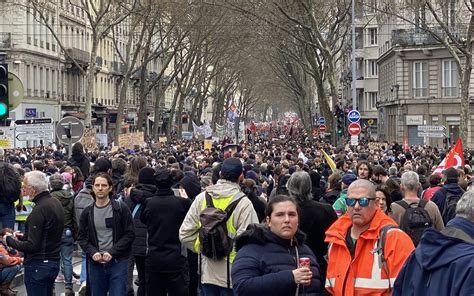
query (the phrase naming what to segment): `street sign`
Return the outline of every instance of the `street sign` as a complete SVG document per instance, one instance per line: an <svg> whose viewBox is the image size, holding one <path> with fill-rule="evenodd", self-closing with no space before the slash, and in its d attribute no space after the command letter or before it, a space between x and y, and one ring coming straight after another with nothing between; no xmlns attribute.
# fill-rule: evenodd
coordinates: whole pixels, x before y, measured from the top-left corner
<svg viewBox="0 0 474 296"><path fill-rule="evenodd" d="M35 140L41 140L48 141L52 142L54 138L54 133L53 122L52 118L39 118L37 119L20 119L14 121L14 128L15 136L16 140L20 141Z"/></svg>
<svg viewBox="0 0 474 296"><path fill-rule="evenodd" d="M325 124L321 124L320 126L319 124L319 131L321 132L325 132L326 130L326 125Z"/></svg>
<svg viewBox="0 0 474 296"><path fill-rule="evenodd" d="M444 132L446 129L446 127L441 125L419 125L417 128L418 131L421 132Z"/></svg>
<svg viewBox="0 0 474 296"><path fill-rule="evenodd" d="M64 144L71 145L75 143L80 141L84 133L85 129L84 125L77 117L68 116L60 120L56 126L56 134L59 141Z"/></svg>
<svg viewBox="0 0 474 296"><path fill-rule="evenodd" d="M358 146L359 144L358 136L357 135L355 136L351 136L350 142L352 146Z"/></svg>
<svg viewBox="0 0 474 296"><path fill-rule="evenodd" d="M439 138L445 138L446 136L447 135L443 132L435 131L431 132L427 131L418 131L418 137L422 137Z"/></svg>
<svg viewBox="0 0 474 296"><path fill-rule="evenodd" d="M325 125L326 123L326 121L324 117L319 117L319 121L318 119L320 125Z"/></svg>
<svg viewBox="0 0 474 296"><path fill-rule="evenodd" d="M353 110L348 113L347 117L349 121L349 122L354 123L359 122L361 117L360 112L356 110Z"/></svg>
<svg viewBox="0 0 474 296"><path fill-rule="evenodd" d="M374 121L373 119L370 119L367 121L368 125L373 125Z"/></svg>
<svg viewBox="0 0 474 296"><path fill-rule="evenodd" d="M5 127L0 127L0 148L7 149L13 149L14 147L13 130L11 127L7 126Z"/></svg>
<svg viewBox="0 0 474 296"><path fill-rule="evenodd" d="M359 123L355 122L348 124L348 131L350 135L355 136L359 135L361 132L361 127Z"/></svg>
<svg viewBox="0 0 474 296"><path fill-rule="evenodd" d="M8 88L8 92L10 107L11 110L15 109L22 101L24 97L24 87L20 79L14 74L10 72L8 74L9 85Z"/></svg>

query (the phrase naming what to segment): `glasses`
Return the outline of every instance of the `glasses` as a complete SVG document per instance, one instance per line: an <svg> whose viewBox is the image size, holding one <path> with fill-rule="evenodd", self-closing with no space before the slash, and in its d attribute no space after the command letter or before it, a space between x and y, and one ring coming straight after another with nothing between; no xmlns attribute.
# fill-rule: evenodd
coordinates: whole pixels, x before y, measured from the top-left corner
<svg viewBox="0 0 474 296"><path fill-rule="evenodd" d="M367 207L369 204L371 200L376 200L376 198L374 198L362 197L357 199L355 198L346 197L345 202L347 206L354 207L358 202L361 207Z"/></svg>

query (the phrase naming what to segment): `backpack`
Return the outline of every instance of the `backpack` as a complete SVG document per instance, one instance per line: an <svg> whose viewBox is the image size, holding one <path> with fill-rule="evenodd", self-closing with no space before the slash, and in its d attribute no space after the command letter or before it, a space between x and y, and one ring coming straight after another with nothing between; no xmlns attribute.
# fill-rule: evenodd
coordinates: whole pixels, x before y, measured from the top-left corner
<svg viewBox="0 0 474 296"><path fill-rule="evenodd" d="M443 212L441 213L443 221L445 225L452 219L455 217L456 213L456 207L457 203L461 197L463 195L452 194L454 193L448 192L445 188L441 188L440 191L444 194L445 198Z"/></svg>
<svg viewBox="0 0 474 296"><path fill-rule="evenodd" d="M217 260L223 259L229 255L233 248L234 240L229 237L226 224L238 204L244 195L233 201L223 210L216 208L213 203L212 198L209 193L205 192L206 204L206 208L203 209L199 216L201 227L199 231L199 238L201 246L200 253L205 256L212 259Z"/></svg>
<svg viewBox="0 0 474 296"><path fill-rule="evenodd" d="M0 201L6 203L12 204L17 201L20 197L21 193L21 184L19 175L14 168L14 167L9 164L0 161Z"/></svg>
<svg viewBox="0 0 474 296"><path fill-rule="evenodd" d="M425 229L432 227L433 223L431 218L425 208L428 201L424 200L420 200L415 208L411 206L418 203L416 202L408 204L406 201L402 200L395 202L404 208L405 212L402 217L400 224L400 228L408 234L412 240L415 246L417 246Z"/></svg>

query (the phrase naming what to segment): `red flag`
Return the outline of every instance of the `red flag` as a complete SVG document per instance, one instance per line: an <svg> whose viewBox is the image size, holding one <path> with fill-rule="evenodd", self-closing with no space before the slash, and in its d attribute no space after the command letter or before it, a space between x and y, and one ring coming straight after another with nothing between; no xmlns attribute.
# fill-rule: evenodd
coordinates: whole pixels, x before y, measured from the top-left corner
<svg viewBox="0 0 474 296"><path fill-rule="evenodd" d="M455 167L464 166L464 160L462 144L461 138L458 138L457 142L456 143L452 149L451 149L443 160L437 167L433 173L437 173L438 174L442 173L442 171L446 169L454 166Z"/></svg>
<svg viewBox="0 0 474 296"><path fill-rule="evenodd" d="M403 150L406 152L410 151L409 150L408 137L406 136L404 136L403 145Z"/></svg>

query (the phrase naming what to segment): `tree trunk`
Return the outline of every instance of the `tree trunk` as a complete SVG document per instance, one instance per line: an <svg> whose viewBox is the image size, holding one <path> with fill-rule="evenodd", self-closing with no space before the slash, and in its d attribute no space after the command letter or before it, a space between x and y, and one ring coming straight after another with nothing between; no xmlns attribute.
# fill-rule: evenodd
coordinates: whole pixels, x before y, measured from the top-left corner
<svg viewBox="0 0 474 296"><path fill-rule="evenodd" d="M464 58L466 59L465 66L461 78L461 97L460 128L460 137L462 140L464 146L466 149L469 145L468 140L469 113L470 106L469 101L469 90L471 77L472 67L472 55L468 55Z"/></svg>
<svg viewBox="0 0 474 296"><path fill-rule="evenodd" d="M85 111L84 109L85 115L85 121L84 123L86 128L90 128L92 125L92 105L93 91L95 83L94 79L96 75L95 70L96 72L96 64L97 50L99 41L98 38L93 35L91 54L89 63L89 67L87 71L86 80L87 85L86 86L86 94Z"/></svg>

